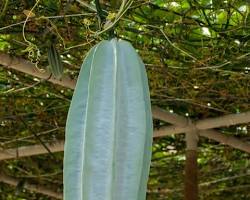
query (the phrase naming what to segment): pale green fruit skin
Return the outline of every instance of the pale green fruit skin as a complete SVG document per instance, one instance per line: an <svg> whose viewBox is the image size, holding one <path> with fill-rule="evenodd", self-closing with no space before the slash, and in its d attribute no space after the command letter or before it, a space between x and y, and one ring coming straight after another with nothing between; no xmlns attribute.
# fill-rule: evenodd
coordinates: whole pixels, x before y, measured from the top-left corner
<svg viewBox="0 0 250 200"><path fill-rule="evenodd" d="M68 114L66 126L66 134L64 156L64 200L146 200L146 191L150 165L153 127L148 84L145 67L137 53L130 43L122 40L113 39L109 41L102 41L91 49L84 61L80 72Z"/></svg>

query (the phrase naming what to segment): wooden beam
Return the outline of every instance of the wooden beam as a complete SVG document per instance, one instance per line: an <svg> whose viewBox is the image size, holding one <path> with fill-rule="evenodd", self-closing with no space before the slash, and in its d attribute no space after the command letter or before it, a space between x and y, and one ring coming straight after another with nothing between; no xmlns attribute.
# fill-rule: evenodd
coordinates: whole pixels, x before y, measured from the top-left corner
<svg viewBox="0 0 250 200"><path fill-rule="evenodd" d="M3 160L12 159L17 158L30 156L43 154L47 154L48 152L44 147L43 145L29 145L31 146L26 146L15 148L14 148L3 150L0 151L0 161ZM64 141L57 141L59 142L48 144L46 144L48 148L49 148L51 152L62 152L64 149Z"/></svg>
<svg viewBox="0 0 250 200"><path fill-rule="evenodd" d="M28 61L24 59L10 56L10 55L2 53L0 53L0 65L2 65L7 68L14 69L21 72L37 77L41 79L48 79L48 81L52 82L52 83L56 84L69 88L74 89L75 87L76 81L66 76L63 76L60 80L53 77L52 77L49 79L48 78L50 77L50 73L48 72L41 72L37 69L36 69L35 65Z"/></svg>
<svg viewBox="0 0 250 200"><path fill-rule="evenodd" d="M63 199L63 194L61 193L56 192L42 186L37 185L33 184L32 184L25 182L23 187L28 190L34 192L42 194L47 196L56 198L57 199ZM12 177L6 175L2 173L0 173L0 182L2 182L10 185L16 187L18 185L19 181L19 180Z"/></svg>
<svg viewBox="0 0 250 200"><path fill-rule="evenodd" d="M153 106L152 109L152 113L154 118L167 122L171 124L178 125L180 127L185 127L189 125L189 119L185 117L180 116L174 113L171 113L160 108L156 106Z"/></svg>
<svg viewBox="0 0 250 200"><path fill-rule="evenodd" d="M174 124L178 124L178 127L174 126L170 126L159 130L155 135L159 135L163 134L163 136L170 134L175 134L188 132L194 130L192 129L197 129L201 130L215 128L225 126L233 125L241 123L246 123L250 122L250 111L245 113L227 115L227 116L203 120L199 121L192 126L188 126L187 123L186 118L179 118L179 116L174 114L170 115L166 115L166 113L160 111L157 107L153 107L152 111L155 118L159 118ZM35 65L28 61L24 59L20 58L12 57L8 54L0 53L0 64L7 68L15 69L16 70L42 79L46 79L51 75L47 72L43 73L36 70ZM65 75L61 80L56 79L52 77L47 81L69 88L74 89L76 84L76 80L71 79Z"/></svg>
<svg viewBox="0 0 250 200"><path fill-rule="evenodd" d="M219 117L205 119L203 120L199 120L190 125L186 123L186 126L181 126L177 125L163 127L157 130L155 134L156 137L164 136L168 135L177 134L188 132L195 130L199 131L209 129L216 128L233 125L241 124L250 122L250 111L246 112L237 114L231 114Z"/></svg>
<svg viewBox="0 0 250 200"><path fill-rule="evenodd" d="M199 131L199 135L216 141L226 145L230 146L248 153L250 153L250 144L242 141L232 136L228 136L214 130L205 130L203 131ZM44 146L40 145L31 145L29 146L24 146L22 147L3 150L0 150L0 160L13 159L30 156L37 155L46 154L48 153ZM49 148L51 152L60 152L64 151L64 141L58 141L58 142L51 144L46 144L48 148Z"/></svg>
<svg viewBox="0 0 250 200"><path fill-rule="evenodd" d="M220 133L221 132L211 129L207 129L209 130L202 130L198 132L199 135L216 141L221 143L243 151L249 153L250 153L250 144L234 137ZM158 107L154 107L153 111L154 115L155 118L183 127L190 125L188 118L171 113L164 110ZM154 134L155 137L158 137L166 135L166 132L161 132L160 136L158 131L157 129Z"/></svg>
<svg viewBox="0 0 250 200"><path fill-rule="evenodd" d="M200 130L199 135L216 141L221 143L222 144L228 145L234 148L244 151L248 153L250 153L250 143L244 142L239 139L236 138L232 136L227 135L220 133L219 132L212 129L210 129L208 130L201 131Z"/></svg>
<svg viewBox="0 0 250 200"><path fill-rule="evenodd" d="M249 116L250 112L230 115L222 117L222 119L218 118L209 119L201 120L193 125L188 124L188 118L177 115L166 111L157 107L152 107L153 117L167 122L178 126L173 126L165 127L159 130L154 130L154 137L161 137L177 133L182 133L190 131L194 129L205 129L223 126L234 125L238 123L248 123L250 120ZM0 64L7 68L15 69L15 70L43 79L49 78L49 73L42 73L35 69L35 65L26 60L21 58L12 57L7 54L0 53ZM250 153L250 144L249 144L231 136L226 136L214 130L204 131L206 130L200 130L199 135L203 136L228 145L246 152ZM46 154L47 152L42 145L34 145L32 146L21 147L17 149L0 150L0 160L9 159L34 155L42 154ZM49 79L50 82L69 88L74 89L76 82L68 77L64 77L60 80L53 78ZM61 141L58 143L48 145L51 151L52 152L56 152L63 151L63 145L64 141ZM212 127L209 123L213 123ZM219 122L215 121L219 119Z"/></svg>

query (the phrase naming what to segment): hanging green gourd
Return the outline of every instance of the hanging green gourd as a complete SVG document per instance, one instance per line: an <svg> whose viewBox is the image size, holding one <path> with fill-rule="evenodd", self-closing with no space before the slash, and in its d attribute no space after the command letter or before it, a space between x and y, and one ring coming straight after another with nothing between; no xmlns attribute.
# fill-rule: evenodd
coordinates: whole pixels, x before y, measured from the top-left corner
<svg viewBox="0 0 250 200"><path fill-rule="evenodd" d="M130 43L122 40L113 39L109 41L103 41L93 47L87 55L83 63L78 79L68 114L66 126L66 134L64 156L64 200L146 200L146 192L151 156L152 135L153 131L150 101L148 83L144 65L137 53Z"/></svg>
<svg viewBox="0 0 250 200"><path fill-rule="evenodd" d="M63 73L63 66L60 55L57 50L54 44L50 44L48 48L48 58L49 66L49 70L55 78L60 79L62 77Z"/></svg>

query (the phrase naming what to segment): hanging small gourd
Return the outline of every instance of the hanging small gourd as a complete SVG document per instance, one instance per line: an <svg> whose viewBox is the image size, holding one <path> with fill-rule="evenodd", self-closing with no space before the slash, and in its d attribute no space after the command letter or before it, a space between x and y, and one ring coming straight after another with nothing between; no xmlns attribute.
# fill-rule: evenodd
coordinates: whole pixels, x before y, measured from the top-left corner
<svg viewBox="0 0 250 200"><path fill-rule="evenodd" d="M63 73L63 66L60 55L57 50L54 44L50 44L49 48L48 49L48 58L49 66L48 68L50 72L55 78L60 79L62 77Z"/></svg>
<svg viewBox="0 0 250 200"><path fill-rule="evenodd" d="M80 72L67 117L64 162L64 200L145 200L151 157L152 133L153 132L149 90L145 67L137 53L130 43L122 40L113 39L109 41L102 41L91 49L84 61Z"/></svg>

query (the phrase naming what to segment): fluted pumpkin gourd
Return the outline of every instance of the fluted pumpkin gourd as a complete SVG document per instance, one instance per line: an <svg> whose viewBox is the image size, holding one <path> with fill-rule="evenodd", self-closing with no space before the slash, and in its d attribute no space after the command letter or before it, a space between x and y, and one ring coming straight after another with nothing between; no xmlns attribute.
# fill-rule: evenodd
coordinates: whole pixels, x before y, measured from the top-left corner
<svg viewBox="0 0 250 200"><path fill-rule="evenodd" d="M77 82L68 114L66 126L66 133L64 163L64 200L146 200L146 190L150 164L151 155L152 133L152 121L150 101L148 85L146 73L144 65L135 50L130 43L122 40L113 39L109 41L102 41L91 49L84 61Z"/></svg>

